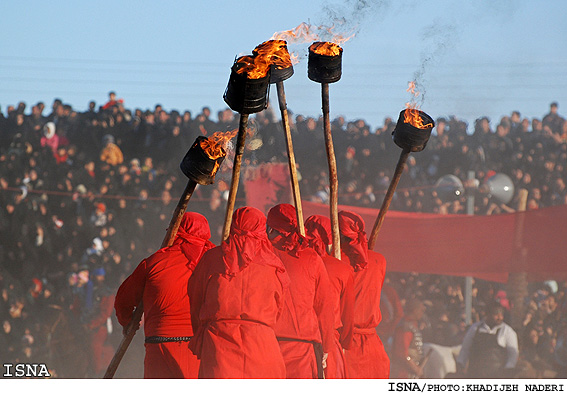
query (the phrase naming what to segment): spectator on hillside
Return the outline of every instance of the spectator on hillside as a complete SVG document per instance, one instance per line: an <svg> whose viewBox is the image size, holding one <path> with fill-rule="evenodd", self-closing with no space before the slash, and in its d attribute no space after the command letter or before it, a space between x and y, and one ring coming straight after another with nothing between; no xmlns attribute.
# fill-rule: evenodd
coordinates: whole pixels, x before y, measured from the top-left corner
<svg viewBox="0 0 567 395"><path fill-rule="evenodd" d="M50 148L53 154L56 155L57 150L59 143L60 138L56 133L56 127L53 122L49 122L45 124L43 131L43 136L40 141L41 146Z"/></svg>
<svg viewBox="0 0 567 395"><path fill-rule="evenodd" d="M124 160L122 151L120 149L115 143L114 135L106 134L103 139L104 146L100 154L100 160L105 163L113 167L123 163Z"/></svg>

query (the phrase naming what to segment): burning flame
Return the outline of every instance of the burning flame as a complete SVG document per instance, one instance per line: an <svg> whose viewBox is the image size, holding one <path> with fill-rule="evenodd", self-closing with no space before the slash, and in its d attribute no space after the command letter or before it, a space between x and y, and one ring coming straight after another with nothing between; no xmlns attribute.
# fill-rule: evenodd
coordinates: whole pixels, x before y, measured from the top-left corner
<svg viewBox="0 0 567 395"><path fill-rule="evenodd" d="M291 44L296 44L310 42L319 42L319 44L326 44L313 50L314 52L322 55L333 56L339 55L342 51L341 45L355 36L355 32L349 35L342 35L334 32L335 27L334 23L331 27L322 26L313 26L304 22L293 29L275 33L270 40L284 40ZM292 54L292 63L296 64L299 58L296 54Z"/></svg>
<svg viewBox="0 0 567 395"><path fill-rule="evenodd" d="M293 29L275 33L270 40L284 40L291 44L319 41L328 41L340 45L354 37L354 33L348 36L344 36L333 31L335 27L334 23L331 27L319 26L313 26L304 22Z"/></svg>
<svg viewBox="0 0 567 395"><path fill-rule="evenodd" d="M216 132L208 138L201 141L200 146L210 159L215 160L221 157L226 156L226 145L232 138L236 136L238 129L227 132Z"/></svg>
<svg viewBox="0 0 567 395"><path fill-rule="evenodd" d="M315 53L320 55L331 56L337 56L341 54L342 48L338 45L334 43L330 42L314 42L309 48L309 50Z"/></svg>
<svg viewBox="0 0 567 395"><path fill-rule="evenodd" d="M308 42L313 41L318 39L318 35L314 32L312 26L304 22L293 29L275 33L270 40L283 40L287 41L291 43L297 43Z"/></svg>
<svg viewBox="0 0 567 395"><path fill-rule="evenodd" d="M404 123L408 123L417 128L422 129L426 129L434 127L432 123L423 124L423 120L419 110L420 105L416 101L420 94L417 88L415 81L410 81L408 84L408 88L406 91L411 93L412 97L413 96L410 102L406 103L406 109L404 113Z"/></svg>
<svg viewBox="0 0 567 395"><path fill-rule="evenodd" d="M408 123L417 128L422 129L428 129L433 127L432 123L423 124L423 120L418 109L414 109L408 108L405 110L404 117L404 123Z"/></svg>
<svg viewBox="0 0 567 395"><path fill-rule="evenodd" d="M247 56L242 56L236 60L237 67L235 71L239 74L246 74L248 79L258 79L262 78L266 76L269 70L270 64L265 58L246 55Z"/></svg>
<svg viewBox="0 0 567 395"><path fill-rule="evenodd" d="M253 54L256 58L256 63L261 62L267 62L268 64L273 65L278 69L285 69L291 67L293 63L290 55L287 49L287 43L283 40L269 40L259 45L253 50ZM296 55L294 59L298 59Z"/></svg>
<svg viewBox="0 0 567 395"><path fill-rule="evenodd" d="M413 97L412 100L413 101L421 94L419 93L421 92L417 91L417 87L415 81L410 81L408 84L408 89L407 87L406 91L411 93ZM410 107L410 103L407 103L406 106Z"/></svg>

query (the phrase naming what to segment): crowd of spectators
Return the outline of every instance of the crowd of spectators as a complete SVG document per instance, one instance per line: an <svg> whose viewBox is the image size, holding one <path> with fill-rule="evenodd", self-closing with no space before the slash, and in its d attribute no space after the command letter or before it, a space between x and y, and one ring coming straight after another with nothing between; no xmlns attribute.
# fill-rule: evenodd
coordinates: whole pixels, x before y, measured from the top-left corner
<svg viewBox="0 0 567 395"><path fill-rule="evenodd" d="M101 280L113 293L141 260L158 249L186 180L179 168L179 163L197 136L238 128L238 119L230 109L219 111L214 121L208 106L195 116L190 112L167 111L158 104L152 109L129 109L113 94L102 107L90 101L88 110L80 113L57 98L48 110L41 101L28 110L23 101L0 112L0 322L0 350L3 362L46 362L56 377L93 377L92 367L70 373L68 364L54 362L54 348L65 346L51 340L65 327L52 319L54 307L65 314L68 332L88 332L88 319L94 304L89 295L95 272L105 274ZM495 123L483 116L471 126L455 117L439 118L426 150L410 156L390 209L399 211L465 214L465 197L444 201L432 186L442 175L453 174L463 180L471 170L480 181L498 172L511 176L516 190L528 189L528 210L567 203L567 122L559 115L557 103L552 103L548 114L539 119L526 119L517 110ZM331 123L339 175L339 204L378 208L389 184L400 150L393 147L391 134L396 122L387 117L381 127L373 128L362 119L349 121L339 116ZM554 282L530 284L528 312L520 332L521 361L529 364L529 376L552 375L565 369L566 357L556 352L565 324L566 284ZM398 293L401 302L417 296L428 305L426 340L443 345L459 345L465 330L462 278L419 274L387 273L387 283ZM290 121L303 199L327 203L329 192L322 119L292 114ZM271 107L249 118L250 132L242 166L288 161L282 125ZM213 243L219 244L230 182L232 159L225 159L213 185L196 188L188 210L201 212L210 222ZM492 300L508 303L503 285L476 280L474 288L473 313L477 318L481 307ZM516 210L517 196L506 205L479 192L474 209L476 215L492 215ZM236 207L245 203L245 191L240 187ZM116 347L120 334L116 329L110 339Z"/></svg>

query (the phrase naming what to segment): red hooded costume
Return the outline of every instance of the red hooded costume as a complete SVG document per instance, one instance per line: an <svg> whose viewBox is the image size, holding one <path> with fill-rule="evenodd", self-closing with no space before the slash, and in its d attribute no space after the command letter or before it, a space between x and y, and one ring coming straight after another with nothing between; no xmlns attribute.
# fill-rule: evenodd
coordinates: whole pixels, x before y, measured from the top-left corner
<svg viewBox="0 0 567 395"><path fill-rule="evenodd" d="M281 204L274 207L269 211L267 221L268 226L277 232L270 231L271 242L289 274L291 281L289 289L285 296L285 305L281 316L277 323L276 331L286 366L286 378L317 378L323 374L317 370L321 362L317 360L316 347L320 350L320 343L325 354L335 349L333 304L328 302L333 298L332 289L325 266L320 256L312 249L307 247L307 241L297 233L297 219L294 207L288 204Z"/></svg>
<svg viewBox="0 0 567 395"><path fill-rule="evenodd" d="M386 260L381 254L368 250L367 241L363 219L355 213L342 210L339 214L339 225L341 237L342 260L350 263L354 271L355 311L354 316L354 331L352 347L345 351L347 366L347 378L354 378L368 379L377 378L389 378L390 362L379 337L375 331L381 319L380 302L381 290L385 275L386 267Z"/></svg>
<svg viewBox="0 0 567 395"><path fill-rule="evenodd" d="M343 349L348 349L352 341L354 316L354 291L352 270L349 265L328 254L326 247L332 243L331 222L329 218L318 215L313 215L308 218L305 223L306 236L309 246L315 250L324 261L332 286L333 300L328 303L334 307L334 317L333 326L335 330L335 348L328 354L325 372L325 378L330 379L346 378L346 366Z"/></svg>
<svg viewBox="0 0 567 395"><path fill-rule="evenodd" d="M256 208L244 207L235 211L231 225L230 234L227 240L204 255L189 282L189 294L191 301L191 317L196 333L190 343L190 347L201 360L199 378L229 378L233 379L268 378L285 378L285 365L278 344L274 330L277 318L283 305L283 291L289 284L289 278L282 263L274 253L266 234L266 217Z"/></svg>
<svg viewBox="0 0 567 395"><path fill-rule="evenodd" d="M210 232L206 218L200 214L191 212L184 214L172 246L161 249L140 263L134 271L119 287L115 301L115 309L119 323L123 326L127 326L132 318L133 311L139 301L143 296L144 316L144 330L146 338L146 353L144 363L144 378L197 378L199 366L198 358L188 349L188 340L193 334L190 316L190 305L187 290L188 281L195 267L203 254L214 246L209 240Z"/></svg>

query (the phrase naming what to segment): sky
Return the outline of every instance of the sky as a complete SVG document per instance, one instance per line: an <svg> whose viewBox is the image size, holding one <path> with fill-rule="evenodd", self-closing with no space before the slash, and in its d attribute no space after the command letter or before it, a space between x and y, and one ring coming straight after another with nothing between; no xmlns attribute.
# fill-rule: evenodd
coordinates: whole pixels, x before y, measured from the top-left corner
<svg viewBox="0 0 567 395"><path fill-rule="evenodd" d="M167 110L190 111L196 116L205 105L214 113L227 107L222 98L235 56L250 54L256 45L271 38L274 33L292 29L304 22L314 26L334 26L333 32L355 36L343 44L342 79L330 85L331 119L342 115L348 120L364 119L373 128L381 126L385 117L396 118L412 97L406 90L410 81L418 80L421 109L434 118L455 116L468 122L471 129L475 119L488 115L494 127L502 117L517 109L525 118L544 117L553 101L559 102L559 114L567 115L567 24L565 20L565 1L497 0L456 1L452 0L356 0L328 1L312 0L260 1L256 0L162 1L46 1L33 0L24 2L4 1L0 3L0 108L5 114L7 106L25 102L29 114L32 105L42 100L49 109L54 98L60 98L78 111L85 111L90 99L101 105L107 101L109 91L114 90L129 109L153 109L158 102ZM293 76L284 82L288 107L294 114L317 117L321 115L321 87L307 78L307 52L309 43L288 45L300 57ZM271 87L271 103L277 105L276 90Z"/></svg>

